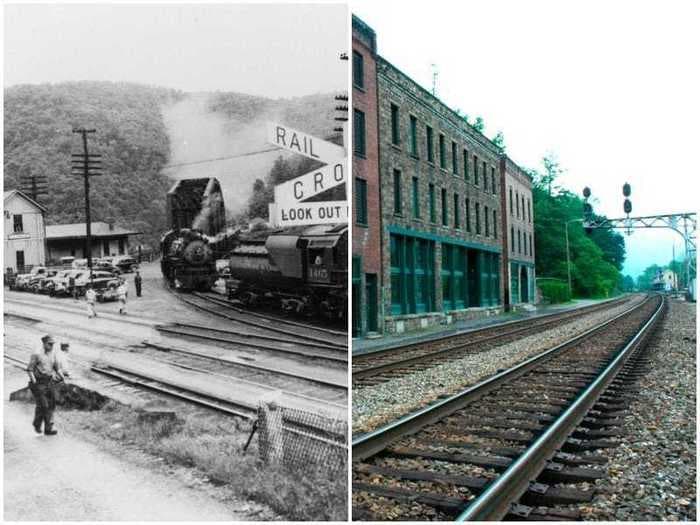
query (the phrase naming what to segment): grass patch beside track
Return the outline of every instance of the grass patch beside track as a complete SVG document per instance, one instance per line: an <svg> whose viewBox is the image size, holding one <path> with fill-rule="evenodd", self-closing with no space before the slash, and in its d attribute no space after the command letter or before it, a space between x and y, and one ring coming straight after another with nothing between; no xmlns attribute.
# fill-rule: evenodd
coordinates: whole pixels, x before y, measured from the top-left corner
<svg viewBox="0 0 700 525"><path fill-rule="evenodd" d="M87 430L104 439L137 447L145 452L164 459L171 464L194 468L206 475L213 484L230 490L234 497L251 500L264 504L289 521L344 521L348 518L346 469L337 470L333 473L323 466L309 466L302 470L281 465L267 466L259 462L256 435L247 451L242 452L253 423L200 411L178 414L178 422L174 424L160 421L140 422L136 411L126 406L110 401L100 412L65 411L59 416L61 423L78 426L82 430Z"/></svg>

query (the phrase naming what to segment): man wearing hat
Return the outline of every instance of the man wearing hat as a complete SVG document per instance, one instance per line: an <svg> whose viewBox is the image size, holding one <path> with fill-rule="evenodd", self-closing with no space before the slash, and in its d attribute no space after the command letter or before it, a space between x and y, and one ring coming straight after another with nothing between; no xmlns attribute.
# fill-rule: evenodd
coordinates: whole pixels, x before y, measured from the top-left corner
<svg viewBox="0 0 700 525"><path fill-rule="evenodd" d="M33 426L37 433L41 433L42 422L45 435L54 435L58 433L53 428L53 414L55 406L54 380L63 380L60 362L53 349L54 341L53 337L48 334L41 338L43 346L43 350L32 354L27 369L29 377L29 386L34 396L36 404Z"/></svg>

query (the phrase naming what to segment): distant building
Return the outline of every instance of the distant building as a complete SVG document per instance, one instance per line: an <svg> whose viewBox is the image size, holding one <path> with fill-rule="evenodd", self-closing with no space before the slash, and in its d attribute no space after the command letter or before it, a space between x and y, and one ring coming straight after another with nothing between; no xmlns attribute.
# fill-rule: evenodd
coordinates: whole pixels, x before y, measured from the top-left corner
<svg viewBox="0 0 700 525"><path fill-rule="evenodd" d="M86 230L86 223L75 223L46 226L46 239L49 261L56 262L62 257L72 256L78 258L86 258L85 248L87 235ZM129 245L129 237L141 233L122 228L111 223L101 222L91 222L92 257L101 257L115 255L123 255L128 253Z"/></svg>
<svg viewBox="0 0 700 525"><path fill-rule="evenodd" d="M664 284L664 291L676 291L678 288L678 278L677 274L669 269L665 269L661 274L661 278Z"/></svg>
<svg viewBox="0 0 700 525"><path fill-rule="evenodd" d="M4 270L11 268L13 272L22 272L33 266L44 265L46 260L45 243L45 218L46 208L19 190L4 191Z"/></svg>
<svg viewBox="0 0 700 525"><path fill-rule="evenodd" d="M506 309L518 304L533 303L535 299L535 260L534 217L532 207L532 181L529 175L504 155L501 160L502 193L501 197L504 208L502 227L504 233L502 237L504 262L503 269L504 292Z"/></svg>
<svg viewBox="0 0 700 525"><path fill-rule="evenodd" d="M381 229L377 102L376 37L374 31L357 17L353 16L352 23L353 66L353 114L354 148L352 165L354 197L353 224L352 292L353 296L353 337L380 331L384 328L378 320L384 316L381 298Z"/></svg>

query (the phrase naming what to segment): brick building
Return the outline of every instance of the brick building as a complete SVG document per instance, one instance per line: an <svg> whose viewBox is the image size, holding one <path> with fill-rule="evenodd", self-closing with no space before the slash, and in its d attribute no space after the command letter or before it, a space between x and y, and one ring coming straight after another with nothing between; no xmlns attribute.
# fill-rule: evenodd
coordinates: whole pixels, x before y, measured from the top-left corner
<svg viewBox="0 0 700 525"><path fill-rule="evenodd" d="M499 148L433 95L376 53L376 34L358 18L353 16L353 134L354 146L353 167L355 198L353 241L353 335L366 333L376 317L380 320L376 330L390 333L409 331L500 312L505 304L527 302L534 298L534 250L531 181L528 175L502 153ZM515 216L507 214L506 196L512 190L518 199ZM510 228L518 238L510 251ZM372 309L375 296L380 297L376 311Z"/></svg>
<svg viewBox="0 0 700 525"><path fill-rule="evenodd" d="M500 153L497 147L431 94L380 56L378 60L379 140L383 244L385 330L392 332L417 329L440 323L485 315L492 310L499 310L502 299L500 291L501 216L499 163Z"/></svg>
<svg viewBox="0 0 700 525"><path fill-rule="evenodd" d="M379 319L384 315L379 297L381 286L381 246L378 147L377 133L376 38L374 31L353 15L352 28L353 60L352 64L353 82L353 161L352 165L354 194L353 227L352 291L353 295L353 337L381 330Z"/></svg>
<svg viewBox="0 0 700 525"><path fill-rule="evenodd" d="M532 207L532 181L530 175L517 166L511 159L504 155L501 161L502 193L502 200L504 204L503 224L502 228L507 235L503 235L503 245L504 263L502 272L506 308L527 303L533 303L535 298L535 260L534 217Z"/></svg>

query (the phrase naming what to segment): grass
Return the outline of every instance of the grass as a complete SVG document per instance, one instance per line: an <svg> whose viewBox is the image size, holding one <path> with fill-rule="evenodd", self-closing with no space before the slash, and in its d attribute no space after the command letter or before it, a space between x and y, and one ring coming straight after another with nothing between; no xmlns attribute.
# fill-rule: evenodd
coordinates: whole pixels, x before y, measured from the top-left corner
<svg viewBox="0 0 700 525"><path fill-rule="evenodd" d="M346 466L331 471L322 465L308 465L303 468L289 468L284 465L265 465L259 462L256 437L244 454L243 449L251 428L251 422L221 416L216 414L204 415L200 412L181 416L176 424L161 422L139 422L137 412L126 406L110 401L100 412L85 412L71 411L68 418L103 438L136 446L173 464L195 468L207 475L212 482L230 488L233 495L258 502L266 505L289 521L346 521L348 516Z"/></svg>

